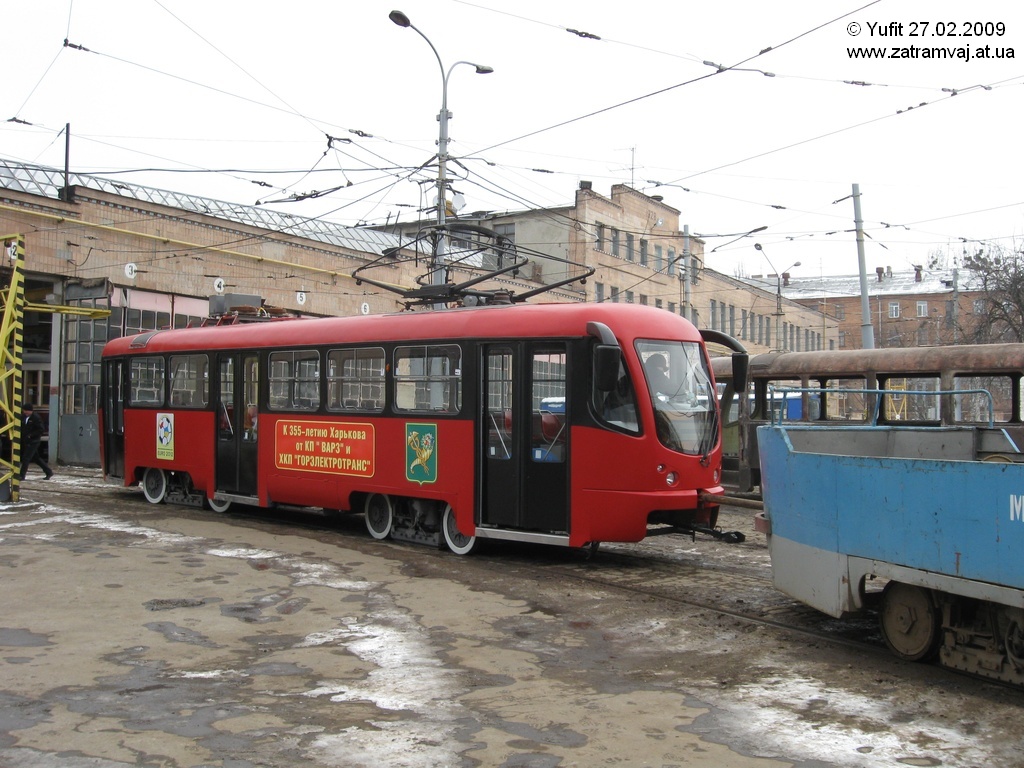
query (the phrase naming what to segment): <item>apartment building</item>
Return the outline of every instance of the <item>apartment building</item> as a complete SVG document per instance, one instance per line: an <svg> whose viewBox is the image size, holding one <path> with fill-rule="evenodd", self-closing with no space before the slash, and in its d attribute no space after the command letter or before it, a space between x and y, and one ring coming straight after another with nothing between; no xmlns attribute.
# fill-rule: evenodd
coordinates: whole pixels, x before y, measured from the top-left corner
<svg viewBox="0 0 1024 768"><path fill-rule="evenodd" d="M821 312L824 325L835 330L838 349L862 349L865 324L871 326L875 348L932 346L962 343L965 339L965 329L972 327L974 315L985 312L984 294L973 287L968 277L954 269L927 269L921 266L895 271L889 266L879 266L866 275L869 315L865 322L860 275L788 279L781 290L787 299Z"/></svg>
<svg viewBox="0 0 1024 768"><path fill-rule="evenodd" d="M818 309L779 295L774 282L757 285L716 272L707 262L704 240L690 233L680 210L668 205L661 195L648 195L623 184L613 185L608 197L597 192L589 181L580 182L572 206L504 212L459 213L455 220L471 226L488 229L507 238L531 260L525 275L533 281L559 286L558 290L537 297L538 301L561 300L640 303L687 317L699 327L721 331L739 339L752 353L780 349L827 349L836 347L836 325L824 323ZM386 230L408 241L434 224L428 220L389 226ZM595 271L584 283L560 284L581 274L589 268Z"/></svg>

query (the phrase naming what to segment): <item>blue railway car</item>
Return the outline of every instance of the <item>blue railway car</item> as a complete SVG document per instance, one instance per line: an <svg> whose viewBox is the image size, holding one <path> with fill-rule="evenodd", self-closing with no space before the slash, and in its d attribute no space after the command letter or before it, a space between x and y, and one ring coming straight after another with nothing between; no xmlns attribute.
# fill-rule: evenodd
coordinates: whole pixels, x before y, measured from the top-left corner
<svg viewBox="0 0 1024 768"><path fill-rule="evenodd" d="M776 588L836 618L862 610L868 586L881 587L879 614L882 632L890 649L905 660L939 658L944 665L1018 684L1024 684L1024 499L1024 457L1005 430L976 427L915 428L886 426L838 427L775 424L758 428L764 507L759 526L767 535Z"/></svg>

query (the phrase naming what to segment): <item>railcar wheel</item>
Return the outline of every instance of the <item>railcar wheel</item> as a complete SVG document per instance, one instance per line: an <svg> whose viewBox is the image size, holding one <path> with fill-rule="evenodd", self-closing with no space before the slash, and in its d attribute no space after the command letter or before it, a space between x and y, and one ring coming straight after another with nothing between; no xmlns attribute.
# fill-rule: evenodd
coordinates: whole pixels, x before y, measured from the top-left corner
<svg viewBox="0 0 1024 768"><path fill-rule="evenodd" d="M933 655L937 649L940 636L940 615L928 589L891 581L883 591L880 613L881 630L886 643L893 653L904 660L913 661L923 660Z"/></svg>
<svg viewBox="0 0 1024 768"><path fill-rule="evenodd" d="M364 511L366 525L370 534L374 539L383 540L391 535L394 518L393 508L390 498L386 495L374 493L370 495L365 502Z"/></svg>
<svg viewBox="0 0 1024 768"><path fill-rule="evenodd" d="M166 473L162 469L150 467L146 469L142 479L142 489L147 500L153 504L158 504L163 503L166 498L169 486L169 481Z"/></svg>
<svg viewBox="0 0 1024 768"><path fill-rule="evenodd" d="M452 552L459 555L467 555L473 552L477 544L477 538L473 536L466 536L459 531L457 526L454 512L450 504L446 504L442 521L442 527L445 543Z"/></svg>
<svg viewBox="0 0 1024 768"><path fill-rule="evenodd" d="M1007 620L1005 631L1003 635L1004 647L1006 655L1016 670L1024 669L1024 626L1021 622L1019 610L1003 608L1003 612L1010 611L1015 617Z"/></svg>
<svg viewBox="0 0 1024 768"><path fill-rule="evenodd" d="M223 499L219 500L211 497L207 497L207 504L212 511L219 513L223 513L228 511L232 504L231 500Z"/></svg>

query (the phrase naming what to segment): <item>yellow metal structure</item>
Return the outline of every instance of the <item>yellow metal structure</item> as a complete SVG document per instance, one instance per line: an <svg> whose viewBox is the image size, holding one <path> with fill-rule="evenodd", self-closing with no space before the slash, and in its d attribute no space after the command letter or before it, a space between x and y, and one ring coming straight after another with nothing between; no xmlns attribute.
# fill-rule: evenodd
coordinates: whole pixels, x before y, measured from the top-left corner
<svg viewBox="0 0 1024 768"><path fill-rule="evenodd" d="M886 396L886 418L891 421L903 420L907 419L907 395L890 394ZM906 391L908 383L906 379L889 379L886 384L887 389L899 391Z"/></svg>
<svg viewBox="0 0 1024 768"><path fill-rule="evenodd" d="M21 419L23 396L23 340L25 296L24 287L24 268L25 244L24 235L3 236L6 253L11 261L11 277L5 293L3 316L0 325L0 377L3 385L0 392L10 393L10 397L0 397L0 462L0 487L10 483L10 497L12 501L19 501L19 472L21 464Z"/></svg>
<svg viewBox="0 0 1024 768"><path fill-rule="evenodd" d="M24 317L26 311L86 316L95 319L109 316L111 310L71 306L32 303L26 301L24 269L25 257L25 235L17 234L0 236L4 244L4 251L10 261L10 280L8 286L2 290L3 314L0 323L0 501L4 500L4 489L10 488L9 500L18 501L20 493L21 441L24 369L23 364L23 343Z"/></svg>

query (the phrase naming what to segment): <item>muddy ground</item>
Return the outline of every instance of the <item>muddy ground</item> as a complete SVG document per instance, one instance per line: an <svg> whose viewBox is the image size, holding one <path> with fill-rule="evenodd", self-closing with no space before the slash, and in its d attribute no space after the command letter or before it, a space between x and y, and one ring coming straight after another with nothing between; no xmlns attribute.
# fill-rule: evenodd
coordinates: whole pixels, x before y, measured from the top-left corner
<svg viewBox="0 0 1024 768"><path fill-rule="evenodd" d="M1024 764L1020 724L1024 693L929 666L902 663L873 648L851 648L692 606L567 576L602 568L601 554L581 568L582 553L507 545L466 559L418 545L371 541L359 516L332 522L308 514L289 526L261 514L231 514L146 504L139 493L110 488L86 471L26 483L20 503L0 505L0 760L6 767L263 766L1016 766ZM664 537L633 549L680 553L691 565L727 556L760 568L767 556L752 529L747 542L728 553L720 543ZM699 583L701 567L680 567L679 590ZM736 509L722 522L745 528L750 514ZM726 571L721 599L730 600Z"/></svg>

